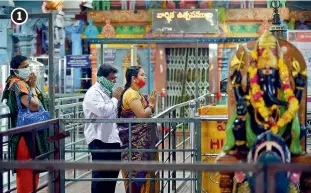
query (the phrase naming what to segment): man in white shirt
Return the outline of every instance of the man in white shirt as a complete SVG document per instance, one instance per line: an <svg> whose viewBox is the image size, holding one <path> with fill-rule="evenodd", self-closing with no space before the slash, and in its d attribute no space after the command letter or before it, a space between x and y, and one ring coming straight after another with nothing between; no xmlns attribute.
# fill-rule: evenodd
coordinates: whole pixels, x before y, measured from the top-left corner
<svg viewBox="0 0 311 193"><path fill-rule="evenodd" d="M110 65L101 65L97 74L97 81L86 93L83 103L83 108L85 119L115 119L117 116L117 106L120 95L123 90L120 86L113 92L113 88L116 82L118 70ZM120 150L120 144L121 144L117 127L115 123L85 123L84 133L90 150ZM91 193L115 193L116 180L114 181L93 181L91 187ZM109 161L121 161L121 152L111 152L91 152L92 156L92 160ZM92 178L118 178L119 171L96 171L92 170Z"/></svg>

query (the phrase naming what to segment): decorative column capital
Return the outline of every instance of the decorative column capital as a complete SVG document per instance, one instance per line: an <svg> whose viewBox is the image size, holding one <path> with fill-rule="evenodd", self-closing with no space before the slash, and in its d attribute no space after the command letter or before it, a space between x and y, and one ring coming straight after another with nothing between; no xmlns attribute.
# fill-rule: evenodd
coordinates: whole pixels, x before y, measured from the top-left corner
<svg viewBox="0 0 311 193"><path fill-rule="evenodd" d="M278 9L281 5L280 1L278 0L274 0L272 1L271 2L271 6L273 9L274 10L273 17L272 25L270 27L270 31L276 38L281 39L286 39L286 31L284 27L284 26L281 25L281 21L280 16L278 10Z"/></svg>
<svg viewBox="0 0 311 193"><path fill-rule="evenodd" d="M30 33L14 33L13 36L17 38L19 41L18 45L19 49L21 52L21 54L27 57L30 56L31 50L31 42L34 38L34 35Z"/></svg>

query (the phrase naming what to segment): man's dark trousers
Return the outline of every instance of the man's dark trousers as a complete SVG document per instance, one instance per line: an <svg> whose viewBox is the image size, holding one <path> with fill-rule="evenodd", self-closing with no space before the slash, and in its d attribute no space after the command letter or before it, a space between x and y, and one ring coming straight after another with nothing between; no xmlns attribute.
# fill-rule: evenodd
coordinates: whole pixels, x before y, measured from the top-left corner
<svg viewBox="0 0 311 193"><path fill-rule="evenodd" d="M118 182L115 180L113 181L93 181L91 185L91 193L115 193L116 182ZM91 153L92 157L92 161L120 161L121 159L121 152L108 152L98 153L93 152ZM93 140L89 145L89 149L92 150L108 150L106 149L120 150L120 143L105 143L99 140ZM120 171L94 171L93 169L92 174L92 178L118 178L119 172Z"/></svg>

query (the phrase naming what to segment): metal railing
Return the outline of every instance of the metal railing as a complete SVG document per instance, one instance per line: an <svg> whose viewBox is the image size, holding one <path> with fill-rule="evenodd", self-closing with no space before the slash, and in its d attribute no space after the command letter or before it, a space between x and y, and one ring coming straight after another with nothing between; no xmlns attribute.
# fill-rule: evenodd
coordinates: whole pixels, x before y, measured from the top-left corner
<svg viewBox="0 0 311 193"><path fill-rule="evenodd" d="M57 95L55 100L57 117L61 117L76 118L73 116L79 113L81 114L82 104L81 100L82 101L84 97L84 95L66 95L68 96L63 98L59 98L57 97L62 97ZM1 104L0 107L1 111L0 115L1 125L1 131L6 131L11 128L10 123L10 114L8 106L4 104ZM6 189L11 189L15 190L15 176L11 172L7 172L5 175L5 181L4 186L8 188ZM4 160L8 160L10 156L9 147L9 139L7 136L4 140L5 142L3 145L3 158ZM40 175L40 178L45 178L46 174L44 173ZM79 109L80 111L77 110Z"/></svg>
<svg viewBox="0 0 311 193"><path fill-rule="evenodd" d="M173 152L169 153L164 151L160 152L160 156L162 161L171 162L176 160L176 155L183 154L182 163L186 163L193 154L187 152L181 153L180 149L186 149L185 148L187 142L189 145L189 136L186 136L187 130L190 124L188 123L178 123L174 124L170 123L159 123L158 127L166 128L170 128L168 133L162 132L160 141L156 145L157 148L179 149L174 154ZM62 160L71 161L77 161L90 160L90 154L78 150L86 147L85 139L82 134L84 123L77 123L66 124L65 130L71 135L65 139L64 143L66 147L65 158ZM69 97L56 99L55 103L57 104L56 109L56 113L57 117L65 119L74 119L83 118L82 103L84 95ZM186 102L169 108L159 114L154 117L156 118L170 118L183 117L186 108L189 113L189 102ZM6 179L7 183L5 184L9 189L14 188L15 177L8 171ZM183 134L182 142L176 145L176 128L180 128ZM87 172L77 175L77 173L74 169L73 176L70 176L71 179L77 178L77 180L87 176L91 172ZM4 144L5 148L3 149L5 153L4 159L8 159L10 151L7 151L9 143L8 139ZM176 182L167 181L163 186L169 188L176 189ZM207 97L207 99L198 101L198 103L208 101L209 94L200 97L200 99ZM8 113L4 115L3 114L3 118L8 118L10 113ZM46 174L42 174L40 178L46 178ZM165 175L170 175L174 176L175 175L172 171L171 173ZM184 172L182 177L186 177L186 173ZM67 181L66 185L70 185L71 183ZM13 183L13 186L10 184ZM75 182L74 180L71 182Z"/></svg>
<svg viewBox="0 0 311 193"><path fill-rule="evenodd" d="M129 124L129 129L130 129L128 138L129 142L128 141L129 146L128 148L120 151L124 153L127 152L129 153L129 160L131 160L132 153L137 152L148 152L154 161L156 157L155 153L159 153L160 161L164 163L172 163L177 161L176 157L181 153L193 155L200 159L200 154L197 154L197 149L185 148L177 148L176 137L174 133L176 129L176 125L181 122L185 124L198 124L198 120L189 118L154 118L152 119L133 119L97 120L75 119L65 119L61 120L62 128L66 128L65 125L75 123L85 123L89 122L96 123L116 123ZM159 124L169 124L172 131L167 133L166 136L163 129L161 133L162 138L160 141L156 141L156 126L151 134L152 144L156 144L151 147L151 149L135 149L131 146L132 142L131 133L131 126L138 123ZM151 178L155 178L155 176L159 175L158 180L161 181L161 192L165 191L166 192L176 191L176 181L172 181L171 179L179 180L186 180L185 175L178 177L176 173L172 171L159 171ZM95 152L88 149L72 149L65 148L63 152L69 153L73 152L86 153ZM66 177L65 181L90 181L93 179L81 179L80 177L72 178L68 178ZM137 179L128 178L130 179L116 179L114 180L122 181L127 180L132 181ZM115 150L96 150L96 152L110 152ZM200 140L198 136L196 136L196 142L200 144ZM185 156L182 160L186 160ZM83 173L81 176L85 176ZM200 128L199 124L197 127Z"/></svg>
<svg viewBox="0 0 311 193"><path fill-rule="evenodd" d="M1 132L0 142L1 146L0 150L0 154L3 155L3 146L6 145L10 145L10 141L6 140L4 142L5 136L8 140L10 136L15 135L20 135L23 133L30 133L32 137L33 147L36 147L35 141L35 136L38 131L49 130L49 131L53 131L53 133L49 133L50 137L49 136L48 141L50 145L50 150L47 152L43 154L36 156L36 148L33 148L33 152L34 152L31 156L32 160L38 160L42 159L47 158L54 160L60 160L60 153L59 149L60 145L60 139L66 135L60 133L59 123L58 119L48 121L39 123L23 127L11 129L4 131ZM10 178L11 174L10 176L11 171L3 171L2 169L0 177L0 181L2 182L0 185L0 192L3 192L7 193L15 191L16 189L15 187L11 188ZM7 185L7 189L4 191L4 183L3 185L4 172L7 172L7 181L8 181ZM47 187L48 184L43 184L37 189L38 191L46 187ZM59 176L59 173L55 172L55 176ZM0 159L3 160L3 156L1 156ZM8 153L10 154L10 150Z"/></svg>
<svg viewBox="0 0 311 193"><path fill-rule="evenodd" d="M64 143L64 137L68 136L68 132L62 132L63 124L66 122L94 122L101 123L116 122L132 124L139 122L147 122L151 123L166 122L177 123L181 121L180 118L174 119L166 119L162 118L161 120L155 119L148 119L126 120L122 119L110 120L80 120L74 119L68 120L57 119L9 130L4 132L0 132L0 143L2 144L4 136L8 136L21 133L22 132L31 132L33 136L39 129L53 127L55 132L49 137L48 141L53 144L53 149L45 154L32 158L34 159L38 159L49 156L53 156L53 161L39 161L11 162L1 161L0 164L1 173L9 170L18 169L28 169L41 170L49 172L49 177L48 182L38 188L37 191L41 190L46 187L48 187L50 193L61 193L65 192L65 178L64 172L69 169L80 170L96 169L97 170L113 170L136 171L151 171L156 172L161 171L174 172L183 171L181 172L190 171L194 174L194 179L187 179L196 183L195 188L190 192L197 193L201 193L200 178L202 170L211 172L222 171L239 172L237 171L252 172L256 177L256 192L260 193L266 192L270 193L275 192L275 174L278 172L290 171L299 172L310 172L311 170L310 164L235 164L206 164L200 162L200 154L196 154L196 163L170 163L148 162L96 162L92 163L78 162L73 162L61 161L63 157L65 149ZM200 134L200 123L202 119L198 117L193 118L185 118L181 120L187 122L192 122L196 124L195 130ZM160 178L151 178L147 180L156 180L175 181L179 178L170 177ZM212 117L209 118L205 117L204 121L216 121L223 120L226 118ZM101 180L116 180L120 181L129 180L143 180L141 179L130 178L128 179L98 179ZM139 151L157 152L151 149L140 150ZM0 187L0 191L4 192L3 184L1 182ZM196 148L199 148L200 139L198 139ZM198 149L192 150L188 150L190 151L200 152ZM90 181L94 179L84 179L84 181ZM165 149L160 151L170 151ZM264 180L266 175L268 179ZM267 181L267 185L263 183ZM5 192L11 192L11 190Z"/></svg>
<svg viewBox="0 0 311 193"><path fill-rule="evenodd" d="M49 182L48 180L49 193L55 193L55 186L58 182L54 180L53 175L55 171L61 171L71 169L83 169L85 170L90 168L104 171L119 170L130 171L134 170L139 171L155 171L162 170L185 171L201 172L204 171L214 172L218 171L223 172L252 172L255 176L255 193L276 193L275 176L278 172L311 172L310 164L251 164L247 163L239 164L208 164L204 163L186 164L180 164L176 163L166 164L147 162L134 163L132 162L124 163L126 162L111 162L77 163L60 161L46 162L33 161L23 162L6 162L0 161L0 170L17 169L25 169L23 168L38 170L45 170L49 172ZM200 188L197 192L197 193L201 192ZM267 179L264 177L267 176Z"/></svg>
<svg viewBox="0 0 311 193"><path fill-rule="evenodd" d="M187 123L191 123L195 124L196 128L200 128L199 119L183 118L156 118L152 119L133 119L97 120L75 119L58 119L22 127L8 130L0 133L0 144L7 143L3 141L3 136L9 136L29 132L31 132L33 138L38 130L42 131L44 129L51 129L55 132L51 134L48 140L51 146L51 150L43 155L36 156L32 155L32 160L48 157L53 160L65 160L64 156L66 152L71 152L71 150L65 148L64 141L65 137L69 136L69 131L63 131L66 129L65 124L68 123L84 123L88 122L97 123L128 123L126 124L145 123L153 124L160 123L165 123L176 124L180 122ZM65 178L65 172L55 171L53 173L54 179L48 178L57 184L53 191L61 190L65 190L65 181L75 181L76 179ZM178 152L178 150L173 148L171 149L161 148L163 149L156 149L156 147L149 149L135 149L131 148L131 131L129 132L129 144L130 146L127 150L123 150L123 152L128 151L131 159L132 152L138 151L139 152L148 152L152 153L161 152L168 152L169 154ZM173 179L178 180L173 171L168 171L168 174L164 175L164 170L158 172L158 174L162 176L156 179L164 181L169 182ZM197 161L201 160L200 159L200 154L198 154L196 149L186 149L181 151L187 151L196 156ZM112 180L130 180L128 181L139 180L131 177L128 179L109 179ZM161 191L163 192L166 185L164 182L162 182ZM79 152L91 152L90 150L86 149L80 149ZM198 180L199 176L195 175L195 178L191 179L200 182L200 180ZM196 137L197 147L200 142L200 138ZM45 184L41 186L40 185L39 190L40 190L47 186L47 184ZM89 181L94 180L85 178L81 181ZM11 192L16 189L9 189L5 192ZM62 183L60 179L65 179ZM170 192L170 187L168 187L168 192ZM108 180L106 179L96 179L99 180ZM155 136L152 136L152 139L155 139ZM153 141L153 144L156 144L156 141ZM1 182L2 190L4 188ZM155 179L153 176L150 180ZM198 137L200 132L197 132ZM131 126L128 127L131 130ZM2 152L2 146L1 148L1 154ZM79 150L73 150L76 152ZM105 152L103 149L101 152ZM168 156L170 161L170 156ZM32 141L35 143L35 140ZM174 156L171 157L174 159ZM176 162L176 158L174 161ZM3 177L1 174L1 178Z"/></svg>
<svg viewBox="0 0 311 193"><path fill-rule="evenodd" d="M162 131L160 134L160 140L155 145L155 147L161 149L159 152L160 161L165 162L178 162L177 157L181 158L181 163L191 162L191 159L195 154L188 151L184 151L190 142L190 138L187 134L191 124L190 123L186 123L181 119L179 123L166 122L160 121L157 125ZM87 145L84 136L79 132L84 126L84 121L65 121L66 123L64 126L65 130L70 132L70 139L66 141L65 148L65 161L89 161L91 158L90 153L87 149ZM153 120L159 120L165 118L169 119L174 118L185 117L186 112L194 112L196 111L195 106L190 107L190 101L176 105L167 109L153 117ZM91 171L85 171L83 172L74 170L66 176L66 186L70 185L75 182L83 181L89 176ZM161 183L161 189L166 189L176 191L183 184L172 180L168 180ZM198 101L198 105L203 105L210 100L210 94L204 94ZM83 118L83 115L79 113L76 109L74 115L61 117L61 118L72 119ZM160 173L161 177L167 176L176 178L177 174L169 171L166 173ZM182 133L182 137L181 141L177 143L176 136L176 132L178 130ZM190 178L190 174L184 172L179 175L182 179ZM64 108L70 107L79 108L73 104L72 105L64 106ZM168 132L164 133L164 128L168 128ZM165 148L168 151L164 151ZM194 116L194 113L191 114Z"/></svg>
<svg viewBox="0 0 311 193"><path fill-rule="evenodd" d="M136 171L153 171L155 172L160 170L171 171L190 171L198 173L205 171L214 172L218 171L227 172L251 172L257 175L256 176L255 189L256 193L275 193L275 181L274 177L277 172L292 171L302 171L307 172L311 171L310 164L268 164L264 165L258 164L206 164L202 163L188 164L178 164L174 163L168 164L153 163L147 162L136 163L128 162L129 163L121 162L114 162L80 163L70 163L61 161L59 162L45 162L32 161L28 162L0 162L0 169L4 170L13 169L19 169L28 168L38 170L44 170L49 171L49 182L48 180L49 193L57 193L56 189L58 181L53 178L55 171L61 171L71 169L76 169L85 170L91 168L97 170L109 171L113 170ZM190 193L201 193L200 187L197 191ZM264 176L268 175L268 180L266 181Z"/></svg>
<svg viewBox="0 0 311 193"><path fill-rule="evenodd" d="M195 102L198 102L197 106L201 106L207 103L214 103L210 94L206 94L197 101L186 102L173 106L158 114L154 117L153 121L158 123L158 127L162 129L161 136L160 134L161 139L156 143L155 147L159 148L160 160L163 163L177 163L183 164L192 163L196 163L201 160L201 144L196 142L201 139L196 140L198 134L200 134L195 124L199 124L192 118L195 116L196 108ZM77 162L90 161L90 151L85 149L87 148L84 137L81 132L85 122L77 119L82 118L81 99L67 99L70 100L75 100L78 101L72 104L66 104L63 102L60 107L56 107L57 111L62 113L57 113L60 117L59 121L63 124L62 131L67 131L61 134L67 138L58 139L64 148L63 151L59 152L62 156L60 160ZM191 190L194 192L199 189L196 187L201 187L201 175L194 172L167 170L162 170L159 172L162 190L173 191L177 192L181 186L187 182L191 182ZM62 175L64 185L69 185L75 182L84 181L90 181L87 178L91 171L80 173L74 169L71 176L67 174ZM200 117L200 121L227 121L227 116L205 116ZM181 142L177 142L176 133L179 130L182 135L182 139ZM185 119L179 117L185 117L185 113L189 120L184 122ZM165 133L163 128L168 128L169 132ZM151 120L141 120L137 119L136 121L143 121L147 122ZM178 157L181 157L181 161L178 162ZM63 109L67 109L66 114L65 111L60 111ZM44 187L46 187L47 183L43 183ZM175 118L175 122L170 121ZM7 146L8 141L4 141ZM111 121L119 121L117 120L108 120ZM3 132L1 135L6 136ZM8 189L10 189L10 185L8 185ZM193 122L188 121L191 119ZM122 179L117 180L122 181Z"/></svg>

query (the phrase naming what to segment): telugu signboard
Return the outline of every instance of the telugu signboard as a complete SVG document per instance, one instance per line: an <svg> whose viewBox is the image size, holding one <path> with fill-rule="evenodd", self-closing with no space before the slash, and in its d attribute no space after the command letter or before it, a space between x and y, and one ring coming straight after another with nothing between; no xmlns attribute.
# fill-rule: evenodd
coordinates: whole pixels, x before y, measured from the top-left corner
<svg viewBox="0 0 311 193"><path fill-rule="evenodd" d="M311 30L288 30L287 37L288 41L290 42L297 47L304 57L307 67L307 83L308 85L307 90L307 94L308 96L311 95L311 46L310 48L311 41ZM311 111L311 99L309 98L308 97L307 106L308 111Z"/></svg>
<svg viewBox="0 0 311 193"><path fill-rule="evenodd" d="M186 10L152 10L152 32L155 33L218 33L218 13L217 9L207 9L197 10L189 9L191 10L184 9Z"/></svg>
<svg viewBox="0 0 311 193"><path fill-rule="evenodd" d="M66 58L66 62L67 68L90 68L91 66L91 64L90 60L89 55L79 55L75 56L71 55L67 55Z"/></svg>

